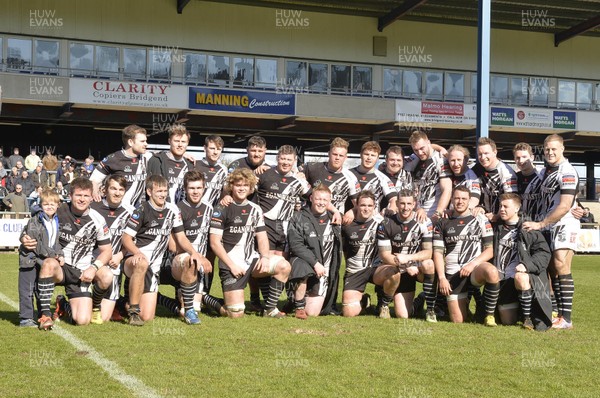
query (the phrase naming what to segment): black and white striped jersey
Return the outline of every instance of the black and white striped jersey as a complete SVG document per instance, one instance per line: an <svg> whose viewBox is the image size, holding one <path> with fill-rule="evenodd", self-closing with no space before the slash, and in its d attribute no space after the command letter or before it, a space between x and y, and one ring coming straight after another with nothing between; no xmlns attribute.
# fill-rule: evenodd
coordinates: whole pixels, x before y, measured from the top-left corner
<svg viewBox="0 0 600 398"><path fill-rule="evenodd" d="M504 193L517 192L517 179L516 174L513 169L501 161L499 161L496 167L491 170L487 170L478 163L472 169L480 180L481 196L479 205L483 207L486 211L497 215L499 208L499 196Z"/></svg>
<svg viewBox="0 0 600 398"><path fill-rule="evenodd" d="M210 219L213 213L213 208L210 204L202 202L194 206L185 199L180 202L177 205L181 213L182 221L185 233L186 236L193 246L196 251L203 256L206 256L208 245L208 239L210 227Z"/></svg>
<svg viewBox="0 0 600 398"><path fill-rule="evenodd" d="M259 182L257 186L257 191L258 201L265 218L272 220L276 220L289 221L294 211L294 206L300 201L300 197L309 191L309 187L306 180L296 178L291 172L285 175L280 174L276 168L271 168L259 176Z"/></svg>
<svg viewBox="0 0 600 398"><path fill-rule="evenodd" d="M301 169L304 173L308 182L313 189L321 184L328 186L332 193L332 203L334 207L338 209L341 213L345 213L345 204L346 200L354 198L360 191L360 185L354 174L345 168L337 172L330 171L327 167L327 162L306 163Z"/></svg>
<svg viewBox="0 0 600 398"><path fill-rule="evenodd" d="M210 165L205 157L204 159L197 161L195 165L195 169L205 174L205 189L202 200L214 207L218 204L227 176L227 169L222 164L218 163L214 165Z"/></svg>
<svg viewBox="0 0 600 398"><path fill-rule="evenodd" d="M182 200L185 196L183 185L183 179L186 172L192 169L193 164L186 159L182 158L177 160L170 151L162 151L157 153L156 153L149 159L147 172L148 176L153 175L161 175L167 179L168 183L168 201L172 203L177 203Z"/></svg>
<svg viewBox="0 0 600 398"><path fill-rule="evenodd" d="M109 245L111 242L111 236L109 228L104 218L95 210L90 208L81 216L75 215L71 210L71 205L63 205L58 208L57 214L59 222L59 241L64 253L65 263L77 268L83 271L90 266L93 260L93 250L96 245Z"/></svg>
<svg viewBox="0 0 600 398"><path fill-rule="evenodd" d="M496 228L496 232L499 236L498 242L497 255L494 259L495 266L498 269L501 280L515 277L516 271L516 267L520 262L517 245L518 244L517 239L518 230L516 225L500 224Z"/></svg>
<svg viewBox="0 0 600 398"><path fill-rule="evenodd" d="M318 233L323 239L322 246L322 251L323 265L326 271L324 275L328 276L330 275L329 271L331 266L335 241L335 233L332 226L331 219L328 212L325 213L317 217L316 216L317 222Z"/></svg>
<svg viewBox="0 0 600 398"><path fill-rule="evenodd" d="M481 214L476 217L470 214L463 217L457 217L443 218L439 220L434 227L433 242L434 250L443 251L445 259L446 273L453 274L459 271L462 267L475 258L488 246L493 245L493 232L492 227L489 221L485 216Z"/></svg>
<svg viewBox="0 0 600 398"><path fill-rule="evenodd" d="M128 220L124 233L129 235L135 238L135 244L146 257L149 262L149 266L154 274L159 272L163 256L168 247L168 243L171 232L177 233L183 231L183 226L180 212L178 207L172 203L166 202L162 209L154 207L149 201L138 206Z"/></svg>
<svg viewBox="0 0 600 398"><path fill-rule="evenodd" d="M410 220L402 221L396 213L390 216L386 216L379 226L377 234L378 245L380 249L387 248L391 248L391 253L395 254L399 253L404 254L414 254L424 249L422 244L432 242L433 225L430 219L426 218L424 222L420 223L413 216Z"/></svg>
<svg viewBox="0 0 600 398"><path fill-rule="evenodd" d="M540 171L531 182L527 188L524 196L523 207L524 214L528 215L533 221L541 221L559 205L561 195L574 195L571 205L571 209L577 206L575 200L578 190L579 179L578 173L566 158L563 162L556 166L548 166ZM568 211L559 222L564 220L575 219L572 213Z"/></svg>
<svg viewBox="0 0 600 398"><path fill-rule="evenodd" d="M248 268L254 258L258 258L258 254L255 249L255 237L256 233L266 231L264 223L263 214L259 206L247 200L241 204L233 203L226 207L220 205L216 206L213 212L210 224L210 234L221 235L222 243L228 255L236 264L246 269Z"/></svg>
<svg viewBox="0 0 600 398"><path fill-rule="evenodd" d="M409 157L405 162L404 169L412 173L413 183L417 191L418 205L422 208L430 215L437 207L441 194L441 190L439 186L440 179L449 177L449 172L444 167L444 158L438 151L432 150L431 155L428 159L422 161L414 154Z"/></svg>
<svg viewBox="0 0 600 398"><path fill-rule="evenodd" d="M100 202L94 202L91 204L91 208L97 211L104 219L109 228L111 235L111 244L113 256L119 253L122 247L122 233L132 212L124 207L120 205L116 208L110 207L105 198ZM114 275L120 275L120 267L116 268L110 268ZM98 255L95 251L94 256Z"/></svg>
<svg viewBox="0 0 600 398"><path fill-rule="evenodd" d="M352 274L369 267L376 266L376 261L378 253L377 246L377 230L379 223L372 218L363 222L355 220L351 223L342 227L343 243L343 250L346 263L346 272Z"/></svg>
<svg viewBox="0 0 600 398"><path fill-rule="evenodd" d="M356 177L360 185L360 191L367 190L371 191L375 196L375 203L376 207L374 211L379 212L381 202L383 198L386 198L388 202L390 199L394 198L397 192L391 180L383 173L378 170L374 169L368 172L364 173L359 170L360 166L350 169L350 170Z"/></svg>
<svg viewBox="0 0 600 398"><path fill-rule="evenodd" d="M120 150L109 155L100 161L91 175L90 180L101 183L110 175L123 175L127 181L126 192L123 198L122 202L130 207L135 208L140 202L145 192L145 183L147 176L147 164L152 154L148 152L144 154L138 155L132 157L126 154L125 150Z"/></svg>
<svg viewBox="0 0 600 398"><path fill-rule="evenodd" d="M459 186L464 186L469 189L471 193L471 197L475 198L480 199L481 195L481 188L479 179L475 173L471 169L467 169L466 172L458 176L452 173L450 175L452 182L452 189L453 189Z"/></svg>

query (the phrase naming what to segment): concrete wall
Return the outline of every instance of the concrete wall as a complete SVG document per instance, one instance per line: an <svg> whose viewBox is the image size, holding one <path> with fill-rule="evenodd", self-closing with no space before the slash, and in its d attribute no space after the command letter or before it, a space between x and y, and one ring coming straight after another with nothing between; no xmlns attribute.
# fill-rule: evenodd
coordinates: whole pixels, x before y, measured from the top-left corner
<svg viewBox="0 0 600 398"><path fill-rule="evenodd" d="M223 4L193 0L187 5L182 15L176 14L176 0L73 0L32 0L26 1L0 0L0 24L2 32L26 35L49 36L82 40L140 44L150 46L162 46L275 56L304 59L399 65L399 52L407 53L413 51L429 56L426 63L416 63L404 56L403 66L467 70L474 70L476 66L476 28L397 21L381 33L377 31L377 19L370 18L303 12L299 15L281 14L284 10ZM552 34L501 30L492 30L492 72L550 76L600 80L600 38L577 37L554 48ZM378 57L372 55L373 36L387 36L387 57ZM53 14L47 19L62 20L61 26L48 27L37 22L45 11ZM302 27L288 27L290 19L305 21Z"/></svg>

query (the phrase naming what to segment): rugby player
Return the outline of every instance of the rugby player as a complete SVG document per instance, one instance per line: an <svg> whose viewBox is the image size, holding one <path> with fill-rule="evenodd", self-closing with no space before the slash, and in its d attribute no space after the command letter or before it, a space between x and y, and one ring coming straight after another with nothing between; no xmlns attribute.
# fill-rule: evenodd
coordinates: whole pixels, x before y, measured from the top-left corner
<svg viewBox="0 0 600 398"><path fill-rule="evenodd" d="M531 181L525 193L524 209L533 217L533 221L525 221L522 226L526 230L540 230L544 233L552 251L552 257L549 267L550 276L554 293L558 306L558 315L553 321L552 328L563 329L572 329L572 306L574 290L574 283L571 271L571 264L577 244L577 238L581 223L573 215L570 210L577 206L575 200L578 190L579 178L576 170L564 156L564 143L561 136L554 134L547 137L544 142L544 155L547 166Z"/></svg>
<svg viewBox="0 0 600 398"><path fill-rule="evenodd" d="M449 218L442 218L434 225L433 250L433 258L438 279L439 292L447 298L450 320L456 323L461 323L467 318L467 293L469 285L479 287L485 284L484 294L485 310L486 315L484 321L485 326L496 326L494 315L499 291L499 278L497 268L488 262L493 257L493 233L491 225L488 219L482 215L476 216L472 215L469 209L470 191L465 186L459 186L454 189L452 196L453 209Z"/></svg>

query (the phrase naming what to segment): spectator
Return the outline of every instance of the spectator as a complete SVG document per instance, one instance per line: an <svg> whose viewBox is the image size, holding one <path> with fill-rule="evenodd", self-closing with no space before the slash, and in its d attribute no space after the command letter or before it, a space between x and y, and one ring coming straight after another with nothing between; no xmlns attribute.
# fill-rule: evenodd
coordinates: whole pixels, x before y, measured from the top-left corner
<svg viewBox="0 0 600 398"><path fill-rule="evenodd" d="M36 188L41 186L42 187L47 187L48 185L48 173L43 168L43 163L39 162L34 171L31 173L30 178Z"/></svg>
<svg viewBox="0 0 600 398"><path fill-rule="evenodd" d="M23 192L23 188L20 184L16 184L15 192L9 194L2 200L4 205L8 207L9 211L14 212L21 213L25 213L29 211L29 208L27 203L27 199L26 194L25 196Z"/></svg>
<svg viewBox="0 0 600 398"><path fill-rule="evenodd" d="M30 155L28 155L25 159L25 167L29 172L33 172L33 171L41 161L40 157L37 155L36 150L37 149L33 148L32 147Z"/></svg>
<svg viewBox="0 0 600 398"><path fill-rule="evenodd" d="M24 166L23 167L23 162L20 160L19 159L16 163L16 167L20 175L21 171L26 170Z"/></svg>
<svg viewBox="0 0 600 398"><path fill-rule="evenodd" d="M2 169L10 170L11 169L10 164L8 158L4 157L3 150L4 149L0 148L0 165Z"/></svg>
<svg viewBox="0 0 600 398"><path fill-rule="evenodd" d="M77 177L81 177L84 178L89 179L91 173L89 173L87 169L85 164L82 164L79 168L77 172Z"/></svg>
<svg viewBox="0 0 600 398"><path fill-rule="evenodd" d="M74 164L68 163L67 170L65 174L64 173L63 185L67 185L71 183L72 180L76 177L75 174L75 168Z"/></svg>
<svg viewBox="0 0 600 398"><path fill-rule="evenodd" d="M9 193L15 191L15 187L18 179L20 175L16 166L12 168L10 174L6 177L5 186Z"/></svg>
<svg viewBox="0 0 600 398"><path fill-rule="evenodd" d="M17 184L20 184L23 190L23 194L27 197L35 188L33 181L29 178L29 174L26 169L21 171L21 175L22 176L17 179Z"/></svg>
<svg viewBox="0 0 600 398"><path fill-rule="evenodd" d="M581 223L595 223L595 219L593 214L591 213L589 208L588 207L584 207L586 208L583 208L584 212L584 214L582 218L580 220Z"/></svg>
<svg viewBox="0 0 600 398"><path fill-rule="evenodd" d="M56 177L56 182L61 181L63 185L63 186L69 183L66 180L65 175L68 171L69 166L69 162L65 159L64 158L61 162L60 167L58 167Z"/></svg>
<svg viewBox="0 0 600 398"><path fill-rule="evenodd" d="M95 167L93 163L94 161L94 157L90 155L84 160L84 166L89 176L93 172Z"/></svg>
<svg viewBox="0 0 600 398"><path fill-rule="evenodd" d="M41 194L43 190L43 186L37 186L33 192L28 196L28 204L29 208L33 208L34 205L38 205L40 204Z"/></svg>
<svg viewBox="0 0 600 398"><path fill-rule="evenodd" d="M62 181L57 181L54 190L58 194L61 201L62 202L68 201L69 197L69 193L68 188L64 187Z"/></svg>
<svg viewBox="0 0 600 398"><path fill-rule="evenodd" d="M54 187L56 183L56 173L59 165L57 157L52 153L52 150L48 149L45 155L42 159L43 167L48 173L48 184L50 187Z"/></svg>
<svg viewBox="0 0 600 398"><path fill-rule="evenodd" d="M4 211L8 210L7 208L2 201L9 193L7 189L3 186L0 185L0 211Z"/></svg>
<svg viewBox="0 0 600 398"><path fill-rule="evenodd" d="M23 167L24 159L19 153L19 148L14 148L13 151L13 156L12 154L9 158L9 164L11 168L17 166L17 162L20 161L21 163L21 168Z"/></svg>

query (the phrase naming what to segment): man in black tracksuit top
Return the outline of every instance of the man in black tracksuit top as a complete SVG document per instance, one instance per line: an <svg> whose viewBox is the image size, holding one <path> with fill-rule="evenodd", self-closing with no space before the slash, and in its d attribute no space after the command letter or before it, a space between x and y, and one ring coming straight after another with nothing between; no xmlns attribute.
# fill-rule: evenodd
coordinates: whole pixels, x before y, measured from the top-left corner
<svg viewBox="0 0 600 398"><path fill-rule="evenodd" d="M339 271L341 260L341 235L340 226L332 223L332 214L326 210L331 201L331 191L325 185L319 185L313 189L310 208L304 208L293 217L288 228L288 241L290 249L290 261L292 268L290 280L300 280L295 295L296 318L305 319L308 315L315 316L329 314L335 303L335 295L333 290L327 287L338 285Z"/></svg>

